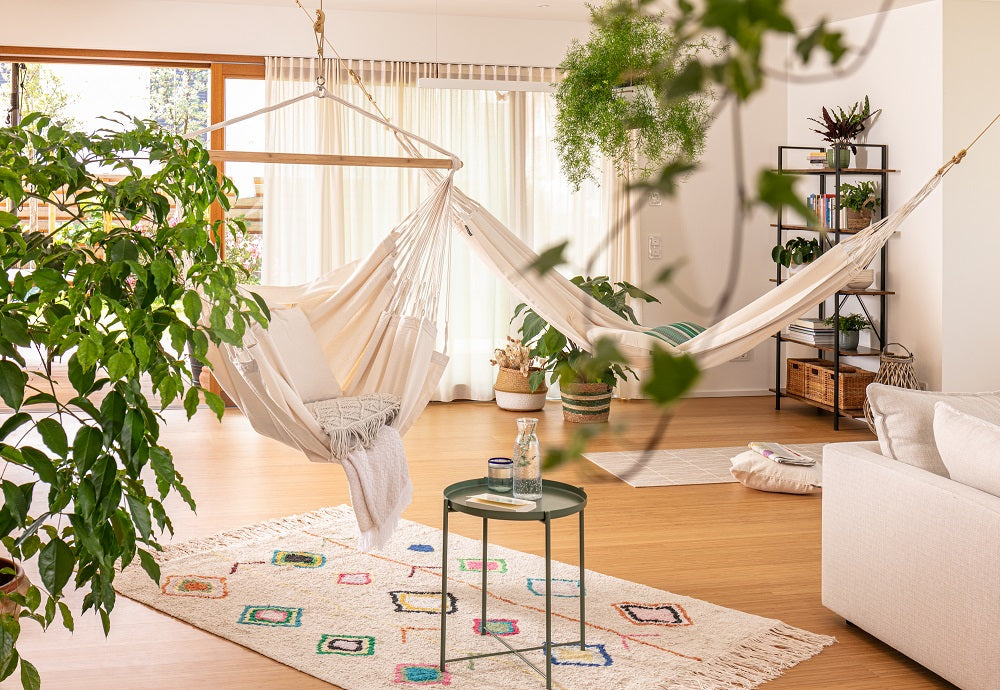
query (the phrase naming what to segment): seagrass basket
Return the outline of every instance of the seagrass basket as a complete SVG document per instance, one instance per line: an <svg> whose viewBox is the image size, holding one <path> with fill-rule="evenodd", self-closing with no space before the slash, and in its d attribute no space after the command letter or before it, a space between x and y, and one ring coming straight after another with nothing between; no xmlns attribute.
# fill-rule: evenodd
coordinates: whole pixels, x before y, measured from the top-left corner
<svg viewBox="0 0 1000 690"><path fill-rule="evenodd" d="M875 377L874 382L906 389L919 389L919 384L915 374L913 353L899 343L889 343L881 351L879 369ZM864 415L870 429L875 432L874 420L869 403L866 398L863 408ZM890 348L895 345L900 347L906 354L898 354L891 352Z"/></svg>

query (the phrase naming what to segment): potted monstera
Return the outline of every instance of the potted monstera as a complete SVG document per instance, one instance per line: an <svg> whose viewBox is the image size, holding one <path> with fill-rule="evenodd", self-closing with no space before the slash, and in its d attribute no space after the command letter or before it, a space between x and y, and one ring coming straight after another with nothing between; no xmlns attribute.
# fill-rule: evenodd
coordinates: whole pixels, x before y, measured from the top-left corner
<svg viewBox="0 0 1000 690"><path fill-rule="evenodd" d="M14 576L15 585L0 589L0 680L20 669L21 685L39 688L38 671L16 651L22 621L32 620L47 628L58 619L71 630L74 616L63 598L67 589L84 589L82 611L94 610L107 632L115 599L113 584L118 569L139 563L153 579L159 579L157 535L172 528L164 503L172 493L195 506L169 450L160 444L161 410L179 400L191 417L203 400L220 418L225 408L220 396L196 388L183 354L189 342L195 356L203 362L210 343L240 344L250 322L268 323L264 303L237 290L240 272L221 260L213 238L226 231L245 232L240 221L209 222L209 209L214 202L227 210L236 188L219 174L202 145L165 131L155 122L125 119L93 134L69 131L46 116L31 114L19 126L0 128L0 209L0 246L0 260L7 272L0 284L0 398L12 412L0 422L0 455L9 466L1 485L0 538L13 563L0 561L0 575ZM25 226L18 211L34 201L55 206L67 223L46 233ZM35 561L40 582L18 583L20 562ZM147 398L139 379L146 374L158 399ZM56 379L54 364L65 362L69 382ZM27 352L39 353L40 362L27 361ZM105 179L100 173L114 169L115 179Z"/></svg>
<svg viewBox="0 0 1000 690"><path fill-rule="evenodd" d="M613 389L630 374L635 378L635 372L621 363L605 357L600 353L589 353L564 335L526 304L522 303L515 308L514 319L523 316L519 331L523 342L529 349L530 355L541 360L541 367L529 376L529 382L533 391L544 387L546 374L552 384L559 382L564 418L568 422L587 423L607 422ZM629 297L646 302L659 302L656 298L635 286L623 281L612 283L607 276L588 277L576 276L571 281L626 321L638 324L634 311L628 304Z"/></svg>

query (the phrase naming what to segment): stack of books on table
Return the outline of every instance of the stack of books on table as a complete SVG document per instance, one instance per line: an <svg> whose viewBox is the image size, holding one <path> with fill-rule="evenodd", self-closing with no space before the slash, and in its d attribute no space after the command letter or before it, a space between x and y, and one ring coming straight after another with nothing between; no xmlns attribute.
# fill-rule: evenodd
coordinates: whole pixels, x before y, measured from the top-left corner
<svg viewBox="0 0 1000 690"><path fill-rule="evenodd" d="M824 319L814 318L801 318L790 324L785 335L801 342L812 344L833 345L835 333L833 327L825 323Z"/></svg>
<svg viewBox="0 0 1000 690"><path fill-rule="evenodd" d="M822 152L812 152L808 154L808 161L810 165L818 167L827 167L827 160L826 153L821 151Z"/></svg>

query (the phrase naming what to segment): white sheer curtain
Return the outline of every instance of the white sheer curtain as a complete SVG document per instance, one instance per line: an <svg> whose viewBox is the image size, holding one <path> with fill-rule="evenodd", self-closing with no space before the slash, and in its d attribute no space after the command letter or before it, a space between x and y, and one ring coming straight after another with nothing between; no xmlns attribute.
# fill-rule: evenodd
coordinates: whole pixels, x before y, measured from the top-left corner
<svg viewBox="0 0 1000 690"><path fill-rule="evenodd" d="M322 65L327 87L342 97L365 106L364 94L349 80L347 65L358 73L388 119L456 153L466 164L456 176L457 184L539 251L569 238L570 276L584 271L588 258L601 243L620 210L620 185L606 177L604 186L588 185L573 194L561 173L553 142L555 106L552 96L540 93L431 89L416 88L420 76L472 76L478 78L516 78L550 82L557 78L553 70L355 60L338 69L334 60ZM306 281L364 255L416 206L426 188L419 170L269 165L265 177L263 281L269 284L294 284ZM504 342L516 299L466 248L460 238L453 238L445 309L449 319L445 348L451 359L435 399L491 399L494 370L488 363L493 349ZM268 151L399 155L398 144L384 127L318 98L276 111L267 117ZM317 60L297 58L267 58L266 102L271 105L313 88ZM618 272L638 270L638 263L627 260L632 232L622 232L611 251L598 252L589 272L602 275L615 266L613 277L637 282L636 275Z"/></svg>

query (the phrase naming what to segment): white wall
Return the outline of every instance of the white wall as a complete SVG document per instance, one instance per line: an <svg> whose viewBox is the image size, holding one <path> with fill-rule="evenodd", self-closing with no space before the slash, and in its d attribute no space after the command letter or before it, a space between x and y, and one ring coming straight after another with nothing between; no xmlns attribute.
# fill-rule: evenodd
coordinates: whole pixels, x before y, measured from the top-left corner
<svg viewBox="0 0 1000 690"><path fill-rule="evenodd" d="M889 144L889 165L902 171L889 179L889 213L920 188L941 164L943 120L942 99L942 40L941 33L942 1L937 0L890 11L881 34L862 69L846 77L811 83L792 83L788 89L788 142L806 145L820 144L819 135L812 133L807 117L818 116L822 106L847 106L869 95L873 107L884 110L870 131L868 142ZM889 341L901 342L916 354L917 375L933 389L941 388L942 379L943 288L945 277L942 261L943 198L940 193L924 201L889 244L888 288L898 293L888 299L887 321ZM835 23L852 45L862 45L875 22L875 15ZM878 362L873 357L867 362L850 362L876 369ZM860 311L848 304L847 311ZM814 70L822 70L824 65L815 65Z"/></svg>
<svg viewBox="0 0 1000 690"><path fill-rule="evenodd" d="M713 314L691 310L664 287L651 287L657 275L666 267L679 259L685 262L671 282L698 303L714 306L725 284L730 264L730 250L738 232L743 242L737 285L726 313L731 313L772 288L768 280L774 273L770 255L773 240L772 217L761 210L750 213L743 228L734 229L736 190L732 108L727 108L711 127L700 169L684 182L676 199L659 207L645 206L640 217L643 264L643 284L661 299L663 304L644 306L644 323L663 324L679 321L693 321L707 326L719 319ZM767 86L743 107L741 119L743 132L744 170L748 185L752 191L759 169L774 167L776 147L786 139L785 83L770 79ZM694 395L742 395L764 394L773 382L773 344L766 342L753 350L748 361L732 362L704 371ZM662 260L650 260L646 251L649 235L661 235ZM780 54L784 49L783 41L776 52Z"/></svg>
<svg viewBox="0 0 1000 690"><path fill-rule="evenodd" d="M943 390L1000 390L1000 366L997 362L997 343L1000 339L1000 229L996 201L1000 179L996 172L1000 153L1000 127L995 126L970 151L969 155L945 177L942 187L944 203L943 263L944 277L942 339L943 368L942 378ZM995 33L1000 25L1000 4L971 0L947 0L943 10L944 79L943 101L944 121L943 160L966 146L1000 110L1000 94L995 73L1000 65L1000 44Z"/></svg>
<svg viewBox="0 0 1000 690"><path fill-rule="evenodd" d="M316 54L311 22L291 0L282 5L268 5L162 0L103 0L80 2L61 0L0 0L0 45L262 55L308 56ZM590 29L587 22L529 20L482 17L329 10L327 14L327 36L344 57L553 66L560 61L571 38L585 38Z"/></svg>

